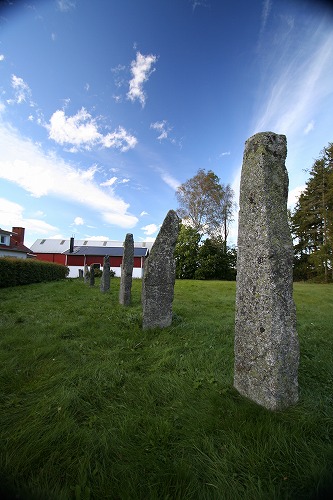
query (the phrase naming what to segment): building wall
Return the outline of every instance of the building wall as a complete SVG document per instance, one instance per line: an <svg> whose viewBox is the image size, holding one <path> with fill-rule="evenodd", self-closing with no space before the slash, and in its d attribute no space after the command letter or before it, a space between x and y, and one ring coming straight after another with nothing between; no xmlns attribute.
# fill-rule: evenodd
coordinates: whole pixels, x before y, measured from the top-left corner
<svg viewBox="0 0 333 500"><path fill-rule="evenodd" d="M0 257L8 257L15 258L26 259L27 258L27 254L23 252L17 252L9 250L10 251L5 250L2 248L0 248Z"/></svg>
<svg viewBox="0 0 333 500"><path fill-rule="evenodd" d="M65 257L67 256L60 254L49 254L37 253L36 256L37 260L45 261L48 262L52 262L60 264L65 265Z"/></svg>
<svg viewBox="0 0 333 500"><path fill-rule="evenodd" d="M78 278L80 269L83 270L83 266L69 266L69 270L70 270L68 277L71 278ZM139 268L134 268L133 271L133 278L142 278L143 274L143 269ZM115 273L116 278L117 277L121 277L121 268L119 267L110 267Z"/></svg>

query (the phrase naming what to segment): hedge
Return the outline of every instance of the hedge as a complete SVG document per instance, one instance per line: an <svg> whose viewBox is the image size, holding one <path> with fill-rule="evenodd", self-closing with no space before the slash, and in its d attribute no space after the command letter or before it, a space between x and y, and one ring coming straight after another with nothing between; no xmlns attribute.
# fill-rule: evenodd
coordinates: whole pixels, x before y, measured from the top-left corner
<svg viewBox="0 0 333 500"><path fill-rule="evenodd" d="M45 282L65 279L69 273L69 268L63 265L35 260L36 259L18 259L5 257L0 259L0 288L41 282Z"/></svg>

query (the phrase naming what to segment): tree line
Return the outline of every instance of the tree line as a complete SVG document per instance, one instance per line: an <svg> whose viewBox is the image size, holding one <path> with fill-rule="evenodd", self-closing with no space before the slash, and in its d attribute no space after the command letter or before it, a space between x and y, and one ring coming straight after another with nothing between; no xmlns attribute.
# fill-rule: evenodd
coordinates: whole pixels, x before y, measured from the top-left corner
<svg viewBox="0 0 333 500"><path fill-rule="evenodd" d="M237 253L235 248L230 248L227 243L229 226L235 209L234 194L230 185L224 185L213 171L200 169L196 175L177 188L176 196L179 206L177 212L182 222L175 251L176 267L176 277L183 279L212 279L231 280L236 278L236 267ZM320 153L319 158L315 160L309 172L309 177L293 211L289 213L290 228L294 246L294 258L293 269L295 281L310 280L321 282L333 282L333 143L329 143Z"/></svg>

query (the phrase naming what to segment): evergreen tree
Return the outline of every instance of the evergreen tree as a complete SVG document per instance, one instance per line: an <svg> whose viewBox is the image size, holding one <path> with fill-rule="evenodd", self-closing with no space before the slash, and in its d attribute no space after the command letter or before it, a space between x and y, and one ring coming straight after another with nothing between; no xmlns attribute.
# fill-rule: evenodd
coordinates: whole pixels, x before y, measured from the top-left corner
<svg viewBox="0 0 333 500"><path fill-rule="evenodd" d="M333 143L331 143L321 152L321 156L314 163L304 191L300 196L291 219L292 232L295 240L295 258L294 275L295 279L307 279L317 277L322 278L325 282L332 278L333 269L332 265L333 223Z"/></svg>

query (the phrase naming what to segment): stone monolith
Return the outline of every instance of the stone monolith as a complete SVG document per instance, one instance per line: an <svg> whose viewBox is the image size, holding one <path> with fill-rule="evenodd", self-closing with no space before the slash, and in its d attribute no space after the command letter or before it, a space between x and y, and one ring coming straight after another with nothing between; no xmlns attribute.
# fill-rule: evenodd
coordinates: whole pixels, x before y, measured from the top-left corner
<svg viewBox="0 0 333 500"><path fill-rule="evenodd" d="M148 257L145 263L142 287L143 323L143 329L162 328L169 326L172 321L172 306L174 293L175 275L175 268L174 251L178 235L179 227L179 218L174 210L170 210L166 216Z"/></svg>
<svg viewBox="0 0 333 500"><path fill-rule="evenodd" d="M89 284L90 280L89 273L89 269L87 264L85 264L84 267L84 282L85 284Z"/></svg>
<svg viewBox="0 0 333 500"><path fill-rule="evenodd" d="M288 178L285 162L287 152L286 137L270 132L256 134L247 140L245 146L241 176L239 212L235 336L235 351L234 386L240 393L266 408L273 410L280 410L296 403L298 399L298 380L299 346L296 328L296 312L292 294L293 290L292 270L293 258L293 248L287 216Z"/></svg>
<svg viewBox="0 0 333 500"><path fill-rule="evenodd" d="M100 285L100 291L103 293L107 292L110 288L110 259L108 255L105 255L103 261L103 268Z"/></svg>
<svg viewBox="0 0 333 500"><path fill-rule="evenodd" d="M89 282L91 287L93 287L95 283L95 269L93 263L90 267L90 282Z"/></svg>
<svg viewBox="0 0 333 500"><path fill-rule="evenodd" d="M132 278L134 262L134 242L132 234L128 233L125 238L124 244L123 257L121 268L121 277L119 295L119 303L126 306L129 306L131 302L131 298Z"/></svg>

